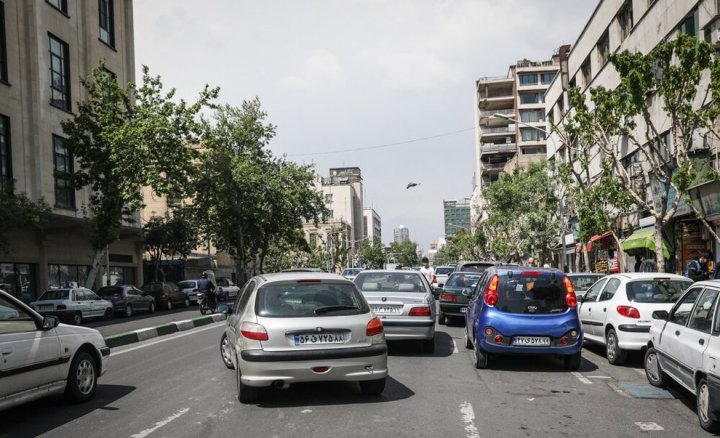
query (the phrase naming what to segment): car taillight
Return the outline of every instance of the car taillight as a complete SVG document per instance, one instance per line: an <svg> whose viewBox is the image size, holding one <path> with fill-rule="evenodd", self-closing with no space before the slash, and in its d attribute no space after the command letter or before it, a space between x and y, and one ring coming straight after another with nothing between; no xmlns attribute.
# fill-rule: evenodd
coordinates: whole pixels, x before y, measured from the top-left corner
<svg viewBox="0 0 720 438"><path fill-rule="evenodd" d="M630 306L618 306L617 308L617 312L621 315L630 318L639 319L640 315L638 309L635 308Z"/></svg>
<svg viewBox="0 0 720 438"><path fill-rule="evenodd" d="M498 275L493 275L489 282L485 292L484 300L487 305L492 306L496 305L498 301L498 295L497 288L498 290L499 279Z"/></svg>
<svg viewBox="0 0 720 438"><path fill-rule="evenodd" d="M485 337L486 336L492 336L495 332L495 330L491 327L486 327L484 330Z"/></svg>
<svg viewBox="0 0 720 438"><path fill-rule="evenodd" d="M259 324L248 322L243 322L240 327L241 333L245 338L253 340L262 341L267 341L269 338L265 327Z"/></svg>
<svg viewBox="0 0 720 438"><path fill-rule="evenodd" d="M67 308L67 306L63 304L58 304L56 307L57 310L66 310Z"/></svg>
<svg viewBox="0 0 720 438"><path fill-rule="evenodd" d="M447 294L441 294L440 296L440 300L450 301L453 302L457 302L457 298L455 295Z"/></svg>
<svg viewBox="0 0 720 438"><path fill-rule="evenodd" d="M567 276L563 277L563 282L565 289L566 293L565 300L568 307L577 307L577 298L575 293L573 284Z"/></svg>
<svg viewBox="0 0 720 438"><path fill-rule="evenodd" d="M368 322L366 330L366 336L374 336L383 333L384 328L382 322L379 317L374 317Z"/></svg>
<svg viewBox="0 0 720 438"><path fill-rule="evenodd" d="M532 276L536 277L541 276L541 272L539 271L522 271L521 274L521 276Z"/></svg>
<svg viewBox="0 0 720 438"><path fill-rule="evenodd" d="M414 307L410 309L409 316L431 316L431 311L430 307Z"/></svg>

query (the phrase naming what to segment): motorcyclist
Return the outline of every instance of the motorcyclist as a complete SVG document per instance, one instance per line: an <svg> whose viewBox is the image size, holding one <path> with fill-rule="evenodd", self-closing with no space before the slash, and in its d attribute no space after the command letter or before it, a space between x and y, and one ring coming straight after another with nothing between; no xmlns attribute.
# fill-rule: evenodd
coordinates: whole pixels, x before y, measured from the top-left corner
<svg viewBox="0 0 720 438"><path fill-rule="evenodd" d="M213 309L216 305L216 301L215 286L213 282L209 279L207 273L202 273L202 277L198 282L198 291L204 294L206 303L209 308Z"/></svg>

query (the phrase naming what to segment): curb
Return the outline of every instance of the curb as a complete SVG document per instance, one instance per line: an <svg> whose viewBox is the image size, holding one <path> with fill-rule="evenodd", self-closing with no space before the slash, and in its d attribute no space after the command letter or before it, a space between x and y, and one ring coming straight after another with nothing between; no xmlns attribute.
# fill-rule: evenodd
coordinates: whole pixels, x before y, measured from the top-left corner
<svg viewBox="0 0 720 438"><path fill-rule="evenodd" d="M212 314L214 315L203 316L187 320L173 322L154 327L141 329L125 333L109 336L105 338L106 346L113 348L139 342L149 339L195 328L222 321L226 320L226 315L222 314Z"/></svg>

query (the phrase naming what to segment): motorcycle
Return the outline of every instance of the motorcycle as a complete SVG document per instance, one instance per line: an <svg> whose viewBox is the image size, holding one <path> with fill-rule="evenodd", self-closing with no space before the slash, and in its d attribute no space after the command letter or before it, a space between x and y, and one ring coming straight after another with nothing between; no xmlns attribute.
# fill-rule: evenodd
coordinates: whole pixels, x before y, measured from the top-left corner
<svg viewBox="0 0 720 438"><path fill-rule="evenodd" d="M198 303L200 310L201 314L204 315L208 313L215 313L217 306L217 300L214 294L207 298L205 293L198 293L197 298L198 296Z"/></svg>

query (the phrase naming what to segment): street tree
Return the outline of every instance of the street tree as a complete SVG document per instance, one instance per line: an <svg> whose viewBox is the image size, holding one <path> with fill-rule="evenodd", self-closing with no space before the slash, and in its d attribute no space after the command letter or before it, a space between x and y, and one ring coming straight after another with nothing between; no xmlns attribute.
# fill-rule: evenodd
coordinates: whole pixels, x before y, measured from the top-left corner
<svg viewBox="0 0 720 438"><path fill-rule="evenodd" d="M420 260L417 254L417 243L409 241L405 241L401 243L392 242L390 246L395 258L401 265L409 267L412 266L416 266L420 264Z"/></svg>
<svg viewBox="0 0 720 438"><path fill-rule="evenodd" d="M194 103L175 99L175 90L164 91L160 76L150 76L148 67L143 67L143 78L140 87L132 83L123 88L106 70L101 62L82 82L88 99L79 103L75 115L61 124L67 137L63 145L79 164L75 172L66 176L76 190L87 187L90 193L89 202L84 209L88 226L90 241L95 252L85 286L90 287L94 284L101 258L107 247L118 239L122 225L132 222L134 216L143 206L142 187L148 187L161 195L182 196L189 178L194 172L195 151L189 145L197 143L201 129L199 113L210 106L219 91L205 86Z"/></svg>
<svg viewBox="0 0 720 438"><path fill-rule="evenodd" d="M487 240L482 228L478 228L474 233L469 233L464 229L458 229L452 237L449 244L444 249L441 257L442 263L453 262L456 263L461 260L481 260L486 258L487 250ZM440 264L441 262L436 259L436 264Z"/></svg>
<svg viewBox="0 0 720 438"><path fill-rule="evenodd" d="M161 280L161 275L164 279L164 274L162 270L162 263L164 259L186 258L199 244L198 235L192 222L187 208L175 209L165 217L153 216L143 227L144 247L150 255L153 268L154 281Z"/></svg>
<svg viewBox="0 0 720 438"><path fill-rule="evenodd" d="M43 199L35 200L30 199L23 193L16 193L14 181L7 181L0 185L0 223L2 223L0 230L0 251L7 253L11 252L13 249L9 244L7 236L11 233L22 229L38 233L42 233L47 223L47 218L51 212L51 208Z"/></svg>
<svg viewBox="0 0 720 438"><path fill-rule="evenodd" d="M357 254L359 262L368 269L382 269L386 261L381 240L378 236L375 236L371 242L369 239L362 240Z"/></svg>

